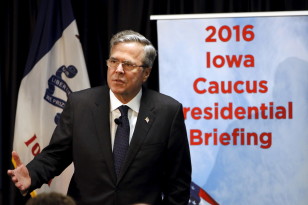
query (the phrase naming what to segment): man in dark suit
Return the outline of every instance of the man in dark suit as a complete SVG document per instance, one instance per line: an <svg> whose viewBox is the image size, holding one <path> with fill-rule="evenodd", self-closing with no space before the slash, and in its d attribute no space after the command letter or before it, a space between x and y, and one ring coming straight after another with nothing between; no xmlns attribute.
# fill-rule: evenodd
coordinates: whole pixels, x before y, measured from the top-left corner
<svg viewBox="0 0 308 205"><path fill-rule="evenodd" d="M142 85L149 77L153 63L156 57L156 51L151 42L137 32L131 31L122 31L112 37L110 44L110 56L107 61L108 71L108 86L97 87L77 92L71 94L61 115L61 119L54 132L49 145L26 166L20 161L17 152L12 153L18 167L8 172L16 186L23 192L32 191L59 174L73 161L75 169L68 190L68 195L72 196L78 204L123 205L142 203L154 205L183 205L188 203L190 193L191 171L191 163L187 136L181 104L172 98L151 90L146 89Z"/></svg>

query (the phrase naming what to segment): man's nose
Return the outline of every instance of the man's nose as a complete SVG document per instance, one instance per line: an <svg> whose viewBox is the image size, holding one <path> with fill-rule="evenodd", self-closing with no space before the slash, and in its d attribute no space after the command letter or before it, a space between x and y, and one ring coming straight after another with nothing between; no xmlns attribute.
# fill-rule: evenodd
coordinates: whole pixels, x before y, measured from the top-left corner
<svg viewBox="0 0 308 205"><path fill-rule="evenodd" d="M119 64L116 69L116 72L123 73L124 73L124 69L121 62L120 64L119 62Z"/></svg>

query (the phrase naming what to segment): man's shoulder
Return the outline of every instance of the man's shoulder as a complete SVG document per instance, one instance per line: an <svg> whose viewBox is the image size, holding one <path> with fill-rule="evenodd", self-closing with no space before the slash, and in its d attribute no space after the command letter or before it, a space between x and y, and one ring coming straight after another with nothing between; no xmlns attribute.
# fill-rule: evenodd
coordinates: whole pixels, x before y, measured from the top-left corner
<svg viewBox="0 0 308 205"><path fill-rule="evenodd" d="M106 86L97 86L99 87L95 87L89 88L71 93L69 97L73 98L84 99L89 99L87 100L93 99L105 97L108 97L109 92L109 88Z"/></svg>
<svg viewBox="0 0 308 205"><path fill-rule="evenodd" d="M156 104L158 103L161 104L178 105L181 103L172 97L168 95L161 93L160 92L149 89L144 89L143 91L144 99L148 101L150 101Z"/></svg>
<svg viewBox="0 0 308 205"><path fill-rule="evenodd" d="M107 94L109 90L107 86L99 86L95 87L87 88L85 89L73 92L72 94L75 95L83 96L88 95L93 95L102 93L106 92Z"/></svg>

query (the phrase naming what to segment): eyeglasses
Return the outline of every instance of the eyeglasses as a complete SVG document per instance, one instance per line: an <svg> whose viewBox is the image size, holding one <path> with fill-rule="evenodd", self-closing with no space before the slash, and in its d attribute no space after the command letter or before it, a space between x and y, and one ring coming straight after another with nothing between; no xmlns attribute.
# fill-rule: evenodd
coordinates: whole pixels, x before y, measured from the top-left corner
<svg viewBox="0 0 308 205"><path fill-rule="evenodd" d="M138 67L146 68L145 67L147 66L141 65L136 65L126 61L122 62L116 59L107 59L106 62L107 66L112 69L116 69L119 65L120 63L122 66L124 71L130 71Z"/></svg>

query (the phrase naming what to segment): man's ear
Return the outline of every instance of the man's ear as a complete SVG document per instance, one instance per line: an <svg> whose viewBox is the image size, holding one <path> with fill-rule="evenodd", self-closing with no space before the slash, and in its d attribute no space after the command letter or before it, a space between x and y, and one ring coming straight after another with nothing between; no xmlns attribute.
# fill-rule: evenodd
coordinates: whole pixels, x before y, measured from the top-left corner
<svg viewBox="0 0 308 205"><path fill-rule="evenodd" d="M147 81L147 80L150 75L152 68L145 68L144 70L143 79L143 83Z"/></svg>

